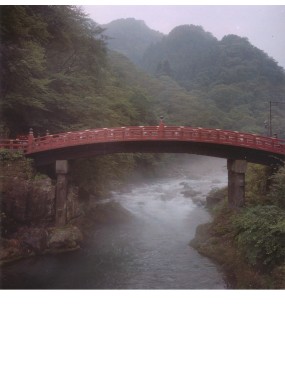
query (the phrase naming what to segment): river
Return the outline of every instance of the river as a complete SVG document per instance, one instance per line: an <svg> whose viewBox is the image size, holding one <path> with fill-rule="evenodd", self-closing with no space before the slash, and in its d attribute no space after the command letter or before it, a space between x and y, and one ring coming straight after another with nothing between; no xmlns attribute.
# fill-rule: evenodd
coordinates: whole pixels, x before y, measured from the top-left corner
<svg viewBox="0 0 285 380"><path fill-rule="evenodd" d="M113 192L111 198L130 212L132 216L129 221L118 224L101 225L94 230L86 248L78 252L32 257L7 264L1 267L1 287L5 289L223 289L227 287L222 273L218 266L189 246L189 242L194 236L197 225L210 221L210 216L204 206L206 196L211 189L226 186L227 176L224 159L197 158L187 163L187 170L184 162L173 175L138 183L118 192Z"/></svg>

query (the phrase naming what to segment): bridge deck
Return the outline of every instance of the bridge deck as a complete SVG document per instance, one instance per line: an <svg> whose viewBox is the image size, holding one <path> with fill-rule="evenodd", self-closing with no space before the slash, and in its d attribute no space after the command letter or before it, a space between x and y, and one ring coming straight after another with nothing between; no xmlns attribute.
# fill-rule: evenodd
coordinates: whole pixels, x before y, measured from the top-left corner
<svg viewBox="0 0 285 380"><path fill-rule="evenodd" d="M179 126L167 126L162 125L158 126L122 127L114 128L104 128L61 133L34 138L32 133L25 139L7 140L0 140L0 147L12 150L22 150L25 154L34 156L38 153L45 152L53 152L59 149L94 144L122 142L144 142L148 141L165 142L169 141L214 144L217 146L240 147L244 149L261 151L276 154L279 156L285 156L285 140L274 138L261 136L254 134L226 130L199 128Z"/></svg>

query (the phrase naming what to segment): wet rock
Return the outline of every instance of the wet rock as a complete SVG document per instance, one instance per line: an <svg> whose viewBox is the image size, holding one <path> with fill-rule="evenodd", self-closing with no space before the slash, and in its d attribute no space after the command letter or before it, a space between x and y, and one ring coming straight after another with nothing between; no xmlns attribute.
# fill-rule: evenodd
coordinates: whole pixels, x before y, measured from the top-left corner
<svg viewBox="0 0 285 380"><path fill-rule="evenodd" d="M189 188L189 184L185 181L181 182L178 184L182 186L185 188Z"/></svg>
<svg viewBox="0 0 285 380"><path fill-rule="evenodd" d="M196 205L201 206L205 206L206 202L206 199L202 196L195 196L193 197L192 198L193 201Z"/></svg>
<svg viewBox="0 0 285 380"><path fill-rule="evenodd" d="M206 206L210 208L214 207L215 206L225 199L227 190L227 188L222 188L224 189L214 189L207 195L206 200Z"/></svg>
<svg viewBox="0 0 285 380"><path fill-rule="evenodd" d="M30 255L35 255L42 254L46 247L47 243L47 233L46 229L37 227L20 227L17 232L12 235L16 240L20 242L21 255L25 256Z"/></svg>
<svg viewBox="0 0 285 380"><path fill-rule="evenodd" d="M189 189L181 191L181 194L185 195L183 196L185 197L189 197L191 198L197 196L199 193L200 195L200 192L190 188Z"/></svg>
<svg viewBox="0 0 285 380"><path fill-rule="evenodd" d="M47 240L47 231L43 228L29 228L28 230L24 232L22 236L20 236L21 242L21 244L25 250L31 251L36 254L42 254L45 248L46 248Z"/></svg>
<svg viewBox="0 0 285 380"><path fill-rule="evenodd" d="M78 227L74 226L66 226L61 228L50 228L48 232L47 251L56 252L73 250L79 248L81 243L83 239L83 236L81 232Z"/></svg>
<svg viewBox="0 0 285 380"><path fill-rule="evenodd" d="M21 254L21 250L20 241L16 239L2 239L1 242L0 257L0 261L12 260L13 259L17 257Z"/></svg>

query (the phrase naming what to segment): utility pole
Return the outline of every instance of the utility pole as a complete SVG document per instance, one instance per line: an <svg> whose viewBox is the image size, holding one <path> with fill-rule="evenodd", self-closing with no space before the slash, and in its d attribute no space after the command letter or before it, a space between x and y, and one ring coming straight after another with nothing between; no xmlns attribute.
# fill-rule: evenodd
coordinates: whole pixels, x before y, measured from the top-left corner
<svg viewBox="0 0 285 380"><path fill-rule="evenodd" d="M272 106L280 104L285 104L285 102L273 101L270 100L269 105L269 136L272 137Z"/></svg>

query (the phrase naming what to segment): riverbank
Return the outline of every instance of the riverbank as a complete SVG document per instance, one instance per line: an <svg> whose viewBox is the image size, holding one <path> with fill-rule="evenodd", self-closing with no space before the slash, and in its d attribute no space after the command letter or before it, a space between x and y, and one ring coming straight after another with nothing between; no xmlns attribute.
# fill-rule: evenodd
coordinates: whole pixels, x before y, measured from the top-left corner
<svg viewBox="0 0 285 380"><path fill-rule="evenodd" d="M40 226L36 227L32 226L24 226L17 228L15 232L8 237L1 240L0 261L0 265L34 256L39 256L49 254L66 254L83 249L86 246L89 236L97 229L106 224L113 225L130 221L132 215L118 203L113 200L107 200L103 201L95 201L90 204L84 206L81 215L73 219L70 223L63 227Z"/></svg>
<svg viewBox="0 0 285 380"><path fill-rule="evenodd" d="M259 271L248 263L242 254L238 249L236 241L236 233L232 223L233 218L238 211L228 209L223 199L218 197L218 204L214 207L213 205L207 209L212 214L213 220L209 223L204 224L197 227L195 237L190 241L190 245L197 250L200 254L209 258L219 264L225 274L226 281L228 288L233 289L285 289L285 266L279 266L267 273Z"/></svg>

